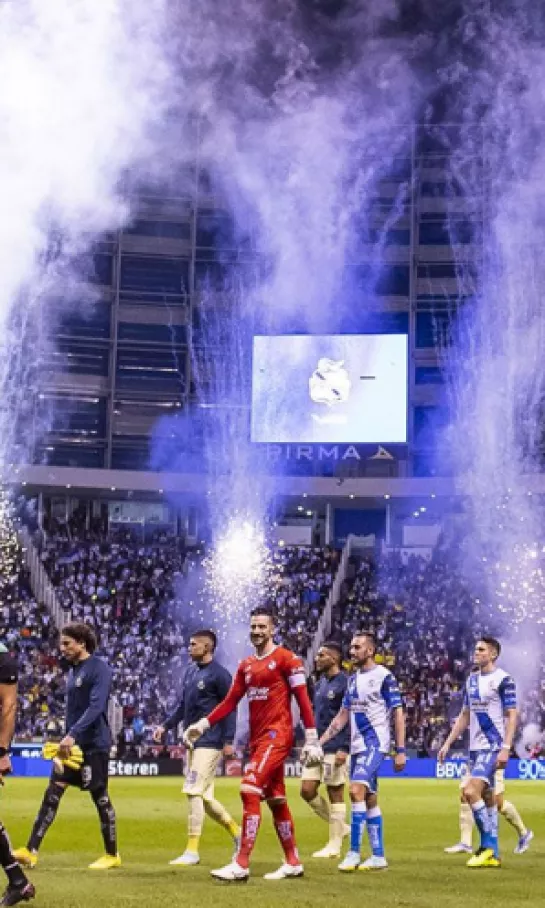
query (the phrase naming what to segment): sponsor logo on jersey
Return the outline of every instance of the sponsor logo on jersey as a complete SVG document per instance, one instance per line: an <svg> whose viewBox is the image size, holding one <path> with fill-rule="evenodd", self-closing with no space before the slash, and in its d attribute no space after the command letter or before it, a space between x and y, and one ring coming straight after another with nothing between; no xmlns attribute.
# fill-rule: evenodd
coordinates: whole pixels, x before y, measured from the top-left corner
<svg viewBox="0 0 545 908"><path fill-rule="evenodd" d="M267 687L254 687L256 686L248 688L247 695L249 701L265 701L269 698L270 689Z"/></svg>

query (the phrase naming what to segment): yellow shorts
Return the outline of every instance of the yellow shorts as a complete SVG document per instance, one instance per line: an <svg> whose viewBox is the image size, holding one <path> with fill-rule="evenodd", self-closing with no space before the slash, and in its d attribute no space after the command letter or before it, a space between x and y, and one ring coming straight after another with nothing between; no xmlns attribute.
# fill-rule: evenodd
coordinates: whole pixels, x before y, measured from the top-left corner
<svg viewBox="0 0 545 908"><path fill-rule="evenodd" d="M340 766L335 766L335 754L326 754L323 762L320 766L304 767L301 776L302 781L315 781L323 783L327 786L334 787L340 786L346 784L348 780L348 774L349 758Z"/></svg>
<svg viewBox="0 0 545 908"><path fill-rule="evenodd" d="M214 786L217 767L222 755L222 751L210 748L197 748L187 752L186 771L183 793L189 795L213 798L214 794Z"/></svg>

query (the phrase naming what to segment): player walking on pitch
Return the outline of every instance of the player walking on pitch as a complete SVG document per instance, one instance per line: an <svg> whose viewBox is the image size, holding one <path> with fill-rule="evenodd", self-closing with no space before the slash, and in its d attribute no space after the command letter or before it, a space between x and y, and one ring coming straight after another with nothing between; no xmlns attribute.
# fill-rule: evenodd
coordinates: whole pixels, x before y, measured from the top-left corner
<svg viewBox="0 0 545 908"><path fill-rule="evenodd" d="M38 851L47 832L55 818L62 798L68 786L73 786L89 792L98 812L106 854L88 866L93 870L108 870L121 866L121 860L117 851L116 814L108 793L108 761L112 741L107 715L113 673L111 667L95 653L97 645L95 633L91 627L82 623L74 623L64 627L61 632L60 648L62 655L71 665L67 681L66 718L66 733L59 745L57 757L54 761L52 774L26 847L16 850L15 857L25 866L34 867L38 860ZM83 752L82 764L77 768L68 764L76 746Z"/></svg>
<svg viewBox="0 0 545 908"><path fill-rule="evenodd" d="M238 848L240 828L221 804L214 796L214 786L216 771L221 756L230 757L234 755L233 744L236 727L236 713L232 713L223 722L208 730L188 753L186 775L183 791L188 797L188 836L186 849L181 856L170 861L170 865L194 865L199 863L199 844L205 817L205 813L229 832ZM231 685L231 677L228 671L214 659L217 639L213 631L207 629L195 632L190 638L189 651L193 664L188 670L184 679L182 699L178 707L154 733L154 739L159 742L167 729L175 728L181 721L186 728L205 716L224 699Z"/></svg>
<svg viewBox="0 0 545 908"><path fill-rule="evenodd" d="M324 759L321 765L304 767L302 775L301 796L318 816L329 824L329 840L325 847L313 854L314 858L332 858L340 856L343 837L350 831L346 824L346 806L344 798L344 790L347 780L349 741L348 729L346 727L324 747ZM313 704L318 734L323 734L341 707L347 686L347 675L340 669L342 651L338 643L330 641L323 644L318 651L315 660L316 668L320 676L314 689ZM329 803L319 794L319 786L323 782L326 786Z"/></svg>
<svg viewBox="0 0 545 908"><path fill-rule="evenodd" d="M351 745L350 796L352 803L350 849L339 866L341 872L352 872L356 870L382 870L388 866L384 853L382 816L377 797L379 768L391 745L390 719L393 712L396 753L394 764L396 772L403 771L406 762L405 747L405 722L400 692L396 680L390 671L375 662L376 645L373 633L362 632L353 637L349 652L357 672L350 677L341 709L319 741L324 746L350 722ZM372 855L361 863L361 843L366 824Z"/></svg>
<svg viewBox="0 0 545 908"><path fill-rule="evenodd" d="M525 853L529 848L535 834L526 827L515 805L504 797L505 787L504 770L496 770L494 777L494 799L498 811L515 830L518 834L518 842L513 852L518 855ZM460 803L459 816L460 838L458 843L443 850L448 854L472 854L472 844L474 823L472 810L465 797L464 789L466 778L466 773L460 783Z"/></svg>
<svg viewBox="0 0 545 908"><path fill-rule="evenodd" d="M514 680L504 671L495 665L501 650L500 644L495 638L484 636L476 642L474 661L479 670L471 673L466 681L463 707L438 755L439 762L445 761L452 744L469 726L470 739L469 744L470 758L464 786L464 796L472 811L474 819L480 834L480 846L475 854L467 861L467 866L472 868L501 867L498 848L498 811L494 795L496 770L505 770L508 761L517 722L516 689Z"/></svg>
<svg viewBox="0 0 545 908"><path fill-rule="evenodd" d="M17 707L17 694L18 666L3 644L0 644L0 784L4 785L3 776L11 771L9 751L14 732ZM12 850L7 831L0 822L0 862L8 880L8 886L0 900L0 906L11 906L23 901L28 901L35 897L35 887L29 881L22 870Z"/></svg>
<svg viewBox="0 0 545 908"><path fill-rule="evenodd" d="M231 688L225 699L205 718L186 729L184 739L188 746L192 745L215 724L224 720L246 694L249 700L250 760L241 783L243 814L241 843L234 860L226 866L211 872L215 879L231 882L245 882L249 876L249 862L261 821L261 801L266 800L271 810L276 831L285 855L285 861L277 871L265 875L265 880L278 880L303 876L304 871L298 856L292 816L286 801L284 763L293 745L293 725L291 711L291 696L296 698L306 732L306 741L302 756L305 760L309 754L319 763L322 755L318 744L312 709L308 695L302 661L294 653L274 643L274 623L271 613L265 609L255 609L251 616L250 637L256 653L240 662Z"/></svg>
<svg viewBox="0 0 545 908"><path fill-rule="evenodd" d="M505 798L505 770L496 770L494 777L494 790L495 802L499 812L504 818L518 833L518 842L514 850L515 854L520 855L527 851L534 837L533 832L526 827L515 805ZM460 832L460 837L457 843L444 849L446 854L471 854L473 850L472 845L474 823L472 810L465 798L464 789L466 778L468 774L466 765L460 784L459 826Z"/></svg>

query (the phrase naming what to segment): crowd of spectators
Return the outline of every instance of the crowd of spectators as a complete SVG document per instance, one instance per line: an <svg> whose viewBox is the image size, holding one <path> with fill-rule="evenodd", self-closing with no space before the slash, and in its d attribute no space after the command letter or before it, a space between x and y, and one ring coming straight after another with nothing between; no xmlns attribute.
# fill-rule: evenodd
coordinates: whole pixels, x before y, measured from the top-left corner
<svg viewBox="0 0 545 908"><path fill-rule="evenodd" d="M375 633L379 659L396 674L403 692L407 718L407 747L423 756L437 752L462 704L463 686L477 633L501 636L498 618L485 610L458 568L452 552L439 546L429 558L413 555L403 561L398 553L390 553L380 558L356 558L352 560L335 614L334 633L342 642L346 653L354 631L367 629ZM536 722L545 728L544 686L539 678L522 690L521 723ZM462 748L465 742L461 739L455 746Z"/></svg>
<svg viewBox="0 0 545 908"><path fill-rule="evenodd" d="M113 667L115 697L123 711L123 724L118 743L122 751L139 745L176 705L188 658L188 644L191 631L210 622L199 594L202 552L187 549L181 539L165 530L157 530L148 541L144 541L138 527L116 527L107 534L99 521L89 522L84 513L75 511L68 521L48 521L46 531L33 537L39 545L42 564L53 585L67 620L88 622L98 630L100 651ZM304 655L313 638L336 568L337 554L332 550L314 550L285 546L273 551L266 601L278 614L279 640Z"/></svg>
<svg viewBox="0 0 545 908"><path fill-rule="evenodd" d="M57 633L48 610L33 597L29 575L24 563L24 553L9 522L0 526L0 640L4 646L17 654L19 665L19 686L18 737L22 740L43 736L47 730L56 731L58 718L62 712L64 697L64 681L58 663L56 652Z"/></svg>
<svg viewBox="0 0 545 908"><path fill-rule="evenodd" d="M286 646L301 655L305 655L314 638L338 565L338 554L333 548L317 549L283 545L273 552L269 591L264 603L276 613L279 639Z"/></svg>
<svg viewBox="0 0 545 908"><path fill-rule="evenodd" d="M403 690L407 716L407 747L423 755L438 749L444 738L453 712L459 708L461 690L473 641L473 600L469 590L462 581L456 581L447 559L438 554L431 561L414 555L404 563L398 554L393 553L375 561L367 558L356 559L343 586L341 600L337 611L335 632L341 637L346 652L353 633L359 629L370 629L375 635L378 647L378 659L393 670Z"/></svg>
<svg viewBox="0 0 545 908"><path fill-rule="evenodd" d="M153 725L160 724L177 703L188 656L190 631L208 622L198 594L203 554L186 548L181 538L159 529L146 542L135 528L120 527L107 534L100 522L86 526L76 513L68 523L52 524L35 538L40 547L42 564L54 586L67 620L87 621L99 631L100 651L113 666L115 697L121 708L123 721L118 740L119 753L149 742ZM407 747L421 755L436 752L461 704L461 691L473 642L477 617L473 592L453 567L450 555L439 547L428 560L414 555L404 562L395 552L380 558L362 557L352 559L334 616L332 636L342 641L345 655L353 632L365 628L375 632L379 660L394 671L403 689L407 715ZM64 678L58 659L58 639L47 609L34 599L16 536L0 540L1 568L0 638L21 654L21 698L18 738L42 737L60 729L64 704ZM304 656L312 642L339 563L336 550L282 546L274 551L265 602L278 616L279 641ZM545 724L543 690L539 685L528 692L523 703L523 721ZM479 623L480 632L495 630Z"/></svg>

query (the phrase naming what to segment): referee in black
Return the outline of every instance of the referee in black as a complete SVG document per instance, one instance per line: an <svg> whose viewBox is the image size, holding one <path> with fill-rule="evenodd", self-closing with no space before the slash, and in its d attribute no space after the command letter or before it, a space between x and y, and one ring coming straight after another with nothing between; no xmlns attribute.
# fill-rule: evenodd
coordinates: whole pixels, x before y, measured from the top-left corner
<svg viewBox="0 0 545 908"><path fill-rule="evenodd" d="M0 785L4 784L3 776L11 771L9 751L14 732L17 707L17 694L18 666L4 645L0 643ZM8 886L0 900L0 906L11 906L23 901L28 901L36 896L33 884L29 882L12 851L10 842L6 829L0 821L0 862L8 880Z"/></svg>
<svg viewBox="0 0 545 908"><path fill-rule="evenodd" d="M65 735L59 745L59 759L54 762L52 774L26 847L17 850L14 854L18 861L25 866L34 867L38 859L38 851L49 828L54 820L61 800L68 786L74 786L90 793L98 813L106 853L88 867L94 870L108 870L121 866L121 861L117 850L116 815L108 793L108 763L112 739L107 716L113 673L111 667L95 653L97 642L93 628L83 623L73 623L62 628L60 644L61 654L71 665L67 680L66 723ZM60 760L68 757L74 744L80 745L84 758L81 769L67 768Z"/></svg>

